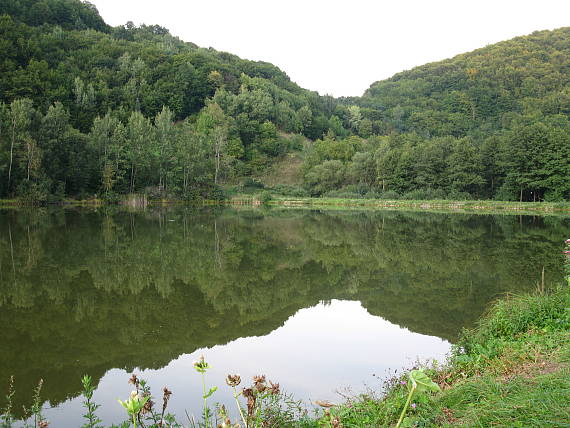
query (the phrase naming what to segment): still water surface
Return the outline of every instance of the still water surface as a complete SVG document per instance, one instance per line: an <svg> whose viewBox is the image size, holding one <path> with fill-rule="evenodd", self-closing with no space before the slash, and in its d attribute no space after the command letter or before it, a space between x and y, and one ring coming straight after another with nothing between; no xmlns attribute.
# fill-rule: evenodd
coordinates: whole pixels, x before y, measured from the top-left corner
<svg viewBox="0 0 570 428"><path fill-rule="evenodd" d="M230 403L230 391L223 382L227 373L240 373L244 379L262 373L299 399L341 401L337 391L355 393L378 389L389 373L429 358L442 360L463 327L471 327L490 301L507 292L522 292L534 289L544 266L547 285L561 280L560 246L570 227L570 218L389 212L197 209L181 208L132 212L113 209L45 209L0 211L0 383L3 391L11 374L16 377L16 413L28 400L35 384L43 377L46 414L54 427L81 426L80 377L90 373L98 387L94 399L103 406L97 412L106 424L120 422L124 415L116 399L126 399L132 387L126 382L133 371L147 379L157 396L164 385L173 391L170 408L179 415L200 413L200 378L191 365L202 353L213 367L207 381L220 387L211 400Z"/></svg>

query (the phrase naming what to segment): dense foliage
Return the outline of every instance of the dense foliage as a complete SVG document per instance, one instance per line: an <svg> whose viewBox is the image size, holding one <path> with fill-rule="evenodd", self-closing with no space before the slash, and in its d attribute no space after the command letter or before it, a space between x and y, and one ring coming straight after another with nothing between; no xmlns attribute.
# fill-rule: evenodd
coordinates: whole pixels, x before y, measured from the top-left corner
<svg viewBox="0 0 570 428"><path fill-rule="evenodd" d="M336 99L300 88L275 66L182 42L159 25L126 25L113 28L105 24L93 5L79 0L10 0L0 3L0 197L18 197L32 201L101 195L112 200L125 193L142 192L158 197L217 198L225 196L220 186L262 173L278 157L292 151L303 152L302 192L319 195L423 199L460 199L483 198L532 201L570 200L570 84L570 28L539 32L407 71L372 85L361 98Z"/></svg>
<svg viewBox="0 0 570 428"><path fill-rule="evenodd" d="M246 175L261 169L274 157L290 149L288 140L279 136L279 131L317 138L329 129L329 123L336 101L302 89L272 64L243 60L233 55L181 42L160 25L136 27L131 23L115 28L108 27L91 4L74 0L10 0L0 4L0 184L0 196L18 196L38 200L67 195L77 196L147 191L186 197L215 195L219 180Z"/></svg>
<svg viewBox="0 0 570 428"><path fill-rule="evenodd" d="M447 60L418 67L372 85L361 98L345 100L351 130L367 140L336 141L326 138L314 144L305 166L305 180L315 194L322 194L345 186L344 193L388 193L389 197L405 196L412 199L465 198L493 198L507 200L570 200L570 125L568 119L570 112L570 28L565 28L554 31L543 31L490 46Z"/></svg>

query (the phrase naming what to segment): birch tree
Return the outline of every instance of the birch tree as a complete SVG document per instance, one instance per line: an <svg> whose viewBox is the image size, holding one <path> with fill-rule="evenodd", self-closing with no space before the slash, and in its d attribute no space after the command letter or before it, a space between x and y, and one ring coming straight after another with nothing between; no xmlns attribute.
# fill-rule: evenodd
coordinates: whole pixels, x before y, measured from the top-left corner
<svg viewBox="0 0 570 428"><path fill-rule="evenodd" d="M8 188L9 190L12 182L12 173L14 161L14 154L22 145L26 145L28 154L33 156L34 147L31 141L30 127L34 110L32 100L24 98L15 100L10 104L10 108L8 116L9 126L10 150L8 176ZM31 165L31 162L28 162L28 178Z"/></svg>
<svg viewBox="0 0 570 428"><path fill-rule="evenodd" d="M167 106L163 106L162 111L156 115L155 120L156 142L157 146L159 182L159 187L165 191L168 191L168 177L172 171L174 150L176 137L176 130L174 126L174 114Z"/></svg>

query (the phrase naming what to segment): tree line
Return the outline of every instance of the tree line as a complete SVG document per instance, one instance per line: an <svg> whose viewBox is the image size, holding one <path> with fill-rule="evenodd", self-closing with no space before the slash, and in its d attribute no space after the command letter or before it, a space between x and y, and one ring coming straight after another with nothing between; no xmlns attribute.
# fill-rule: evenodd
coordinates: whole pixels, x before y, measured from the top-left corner
<svg viewBox="0 0 570 428"><path fill-rule="evenodd" d="M570 128L567 117L561 115L544 119L522 117L501 132L484 138L469 136L459 137L449 136L425 138L415 133L405 133L386 136L376 136L365 139L354 136L342 140L329 135L312 143L307 151L303 167L304 181L314 195L419 199L486 199L532 201L561 201L570 199Z"/></svg>
<svg viewBox="0 0 570 428"><path fill-rule="evenodd" d="M44 201L72 197L102 196L112 200L125 193L142 192L160 197L193 198L222 198L226 187L259 175L287 153L296 151L304 160L298 194L426 199L486 198L529 201L570 201L570 144L568 140L570 105L570 28L533 33L446 60L414 68L372 85L362 97L336 99L300 88L284 72L269 63L244 60L234 55L183 42L158 25L107 26L93 5L77 0L11 0L0 3L0 196Z"/></svg>

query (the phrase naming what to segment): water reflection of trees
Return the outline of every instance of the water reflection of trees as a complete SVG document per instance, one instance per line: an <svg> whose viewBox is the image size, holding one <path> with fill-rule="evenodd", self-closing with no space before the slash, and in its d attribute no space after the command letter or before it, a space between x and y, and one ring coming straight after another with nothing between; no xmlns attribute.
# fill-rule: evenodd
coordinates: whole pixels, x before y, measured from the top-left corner
<svg viewBox="0 0 570 428"><path fill-rule="evenodd" d="M225 343L237 337L268 334L299 309L332 298L360 300L371 314L381 316L411 330L453 340L462 326L471 325L480 315L488 302L501 293L523 291L534 286L544 265L548 281L561 278L560 262L556 256L569 225L569 219L532 217L456 215L385 212L334 212L320 213L305 211L196 211L180 209L144 212L56 210L12 211L0 212L0 353L0 383L14 373L21 390L29 390L41 376L45 381L45 395L54 404L78 393L80 375L90 373L98 380L109 368L160 367L179 355L202 347Z"/></svg>

